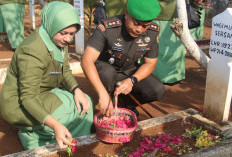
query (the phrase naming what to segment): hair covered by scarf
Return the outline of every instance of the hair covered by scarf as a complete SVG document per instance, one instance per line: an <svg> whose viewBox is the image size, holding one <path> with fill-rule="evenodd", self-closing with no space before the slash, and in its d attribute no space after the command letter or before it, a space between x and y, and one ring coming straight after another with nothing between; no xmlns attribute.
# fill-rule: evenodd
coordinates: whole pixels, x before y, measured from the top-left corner
<svg viewBox="0 0 232 157"><path fill-rule="evenodd" d="M72 25L77 24L77 32L80 28L80 21L78 13L74 7L68 3L65 2L55 1L47 4L43 9L41 15L42 24L44 28L50 37L51 38L57 33L67 27Z"/></svg>

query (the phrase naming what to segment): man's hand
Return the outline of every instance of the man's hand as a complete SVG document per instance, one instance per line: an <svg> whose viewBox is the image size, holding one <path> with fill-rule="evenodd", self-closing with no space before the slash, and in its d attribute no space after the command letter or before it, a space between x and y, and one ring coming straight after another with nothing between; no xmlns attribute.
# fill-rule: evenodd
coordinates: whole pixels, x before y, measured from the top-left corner
<svg viewBox="0 0 232 157"><path fill-rule="evenodd" d="M99 97L99 103L100 109L100 113L108 117L111 117L113 114L113 104L111 99L108 93L104 94L101 94Z"/></svg>
<svg viewBox="0 0 232 157"><path fill-rule="evenodd" d="M123 93L122 94L126 95L132 91L133 84L131 80L131 78L126 78L128 79L124 79L124 80L119 83L121 84L118 84L115 90L115 94L119 95L119 94Z"/></svg>
<svg viewBox="0 0 232 157"><path fill-rule="evenodd" d="M91 104L89 100L85 94L80 90L82 89L77 88L74 92L74 97L77 109L80 113L81 115L87 112L90 108L90 104ZM81 111L81 105L83 109L82 112Z"/></svg>

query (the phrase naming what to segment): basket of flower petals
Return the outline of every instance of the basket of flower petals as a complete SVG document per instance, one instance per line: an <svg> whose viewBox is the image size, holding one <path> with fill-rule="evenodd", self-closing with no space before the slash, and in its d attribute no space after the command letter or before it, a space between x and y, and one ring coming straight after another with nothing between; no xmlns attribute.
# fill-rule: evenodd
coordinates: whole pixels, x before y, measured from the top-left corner
<svg viewBox="0 0 232 157"><path fill-rule="evenodd" d="M94 117L94 124L96 128L96 134L97 138L105 142L112 143L124 143L128 142L132 139L134 132L137 127L137 118L134 112L128 109L122 108L116 108L114 111L112 116L110 117L104 117L106 116L100 114L96 114Z"/></svg>

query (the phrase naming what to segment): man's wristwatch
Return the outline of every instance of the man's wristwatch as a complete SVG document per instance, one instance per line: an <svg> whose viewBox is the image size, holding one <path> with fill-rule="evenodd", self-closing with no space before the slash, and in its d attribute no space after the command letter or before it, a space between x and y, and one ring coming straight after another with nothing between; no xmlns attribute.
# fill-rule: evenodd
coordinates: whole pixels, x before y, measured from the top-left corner
<svg viewBox="0 0 232 157"><path fill-rule="evenodd" d="M130 76L132 83L135 84L139 81L138 80L135 76Z"/></svg>
<svg viewBox="0 0 232 157"><path fill-rule="evenodd" d="M71 93L73 93L74 95L74 93L77 88L81 89L81 86L79 85L77 85L72 89Z"/></svg>

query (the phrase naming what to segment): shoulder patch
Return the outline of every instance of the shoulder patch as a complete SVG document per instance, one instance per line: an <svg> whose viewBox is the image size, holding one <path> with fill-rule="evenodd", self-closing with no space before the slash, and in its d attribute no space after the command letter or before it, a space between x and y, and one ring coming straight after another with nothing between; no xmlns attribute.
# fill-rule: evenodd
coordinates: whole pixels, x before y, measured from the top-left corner
<svg viewBox="0 0 232 157"><path fill-rule="evenodd" d="M96 27L102 32L105 32L106 29L105 28L102 24L100 24Z"/></svg>
<svg viewBox="0 0 232 157"><path fill-rule="evenodd" d="M149 29L157 32L160 32L160 26L157 24L152 22L149 27Z"/></svg>
<svg viewBox="0 0 232 157"><path fill-rule="evenodd" d="M117 27L122 25L122 23L120 19L112 19L114 20L110 20L104 21L104 25L106 29L111 28Z"/></svg>

